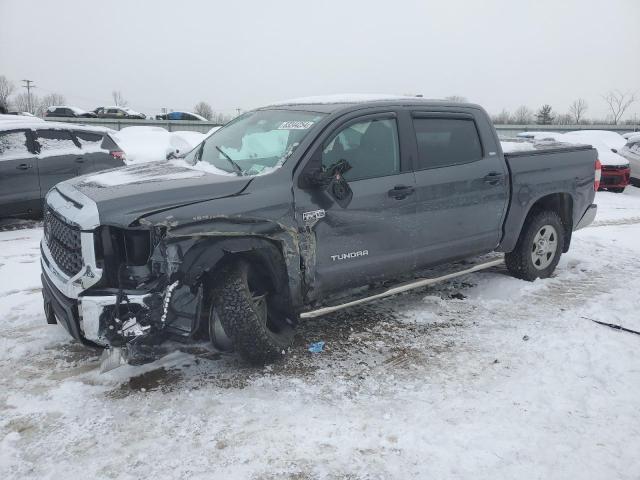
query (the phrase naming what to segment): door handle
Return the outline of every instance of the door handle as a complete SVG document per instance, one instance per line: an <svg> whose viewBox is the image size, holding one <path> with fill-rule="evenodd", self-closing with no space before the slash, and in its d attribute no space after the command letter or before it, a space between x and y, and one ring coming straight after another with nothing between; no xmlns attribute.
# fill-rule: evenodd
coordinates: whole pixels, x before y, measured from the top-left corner
<svg viewBox="0 0 640 480"><path fill-rule="evenodd" d="M80 157L77 157L75 160L76 163L83 163L85 162L84 158Z"/></svg>
<svg viewBox="0 0 640 480"><path fill-rule="evenodd" d="M20 170L26 170L31 168L33 167L29 164L23 164L25 163L18 165L16 168Z"/></svg>
<svg viewBox="0 0 640 480"><path fill-rule="evenodd" d="M495 185L499 183L505 175L503 173L495 172L491 172L484 177L484 182L489 184L491 185Z"/></svg>
<svg viewBox="0 0 640 480"><path fill-rule="evenodd" d="M410 195L414 193L415 190L413 186L399 185L388 191L388 196L399 200L403 199Z"/></svg>

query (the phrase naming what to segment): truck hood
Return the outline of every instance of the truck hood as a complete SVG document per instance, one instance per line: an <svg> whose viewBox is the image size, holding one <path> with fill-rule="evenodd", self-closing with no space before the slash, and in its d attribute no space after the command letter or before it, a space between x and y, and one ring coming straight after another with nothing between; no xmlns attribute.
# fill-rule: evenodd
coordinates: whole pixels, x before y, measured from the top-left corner
<svg viewBox="0 0 640 480"><path fill-rule="evenodd" d="M231 196L239 193L251 182L250 178L233 175L215 174L175 162L154 162L120 168L74 178L59 185L58 190L62 192L72 187L96 203L100 224L126 227L141 217L180 206Z"/></svg>

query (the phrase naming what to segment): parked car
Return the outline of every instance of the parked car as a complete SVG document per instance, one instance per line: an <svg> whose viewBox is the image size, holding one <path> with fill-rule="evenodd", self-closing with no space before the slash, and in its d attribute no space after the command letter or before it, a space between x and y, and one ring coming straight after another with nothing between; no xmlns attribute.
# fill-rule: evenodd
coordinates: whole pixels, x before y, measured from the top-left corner
<svg viewBox="0 0 640 480"><path fill-rule="evenodd" d="M109 118L132 119L145 119L146 115L142 113L136 111L127 107L113 106L108 107L99 107L96 109L94 111L98 118Z"/></svg>
<svg viewBox="0 0 640 480"><path fill-rule="evenodd" d="M640 131L636 131L632 132L629 132L622 134L623 138L624 138L627 140L631 139L633 137L640 137Z"/></svg>
<svg viewBox="0 0 640 480"><path fill-rule="evenodd" d="M640 135L633 136L630 136L626 144L617 152L622 156L629 161L631 173L630 174L630 182L636 186L640 186Z"/></svg>
<svg viewBox="0 0 640 480"><path fill-rule="evenodd" d="M25 116L35 118L39 118L29 112L24 112L12 111L7 113L8 115L21 116Z"/></svg>
<svg viewBox="0 0 640 480"><path fill-rule="evenodd" d="M177 120L200 121L209 121L200 115L190 112L175 111L165 114L156 115L156 120Z"/></svg>
<svg viewBox="0 0 640 480"><path fill-rule="evenodd" d="M93 112L89 112L76 107L70 106L52 106L47 109L45 113L45 117L62 117L85 118L95 118L98 116Z"/></svg>
<svg viewBox="0 0 640 480"><path fill-rule="evenodd" d="M532 140L544 141L555 140L557 137L563 135L559 132L543 131L527 131L516 134L517 138L519 138L534 141Z"/></svg>
<svg viewBox="0 0 640 480"><path fill-rule="evenodd" d="M592 145L598 152L598 156L602 166L602 176L599 189L618 193L622 193L630 181L631 172L629 162L624 156L620 155L618 151L625 142L622 136L614 132L598 130L581 130L564 133L552 132L524 132L517 135L518 138L526 139L537 145L564 143Z"/></svg>
<svg viewBox="0 0 640 480"><path fill-rule="evenodd" d="M616 193L622 193L630 182L631 172L629 160L618 153L623 148L626 142L624 138L618 133L602 130L579 130L577 131L568 132L563 135L562 140L568 142L575 144L589 144L598 150L598 157L602 165L602 177L600 183L600 189L610 191Z"/></svg>
<svg viewBox="0 0 640 480"><path fill-rule="evenodd" d="M124 165L124 153L104 129L94 128L54 122L43 122L39 120L0 121L0 217L39 217L42 213L42 201L47 192L57 183L86 173L94 172Z"/></svg>
<svg viewBox="0 0 640 480"><path fill-rule="evenodd" d="M247 112L213 133L181 160L136 165L70 180L57 185L47 196L42 253L43 289L47 322L63 324L72 336L87 344L106 347L107 367L119 364L124 357L137 361L143 345L177 337L186 341L207 333L216 347L223 349L230 345L250 362L261 363L278 358L290 345L298 321L429 284L443 277L415 279L418 272L438 264L451 277L502 263L502 258L481 261L473 266L449 263L494 251L505 252L506 267L514 276L527 280L549 277L570 244L572 232L589 224L595 216L597 151L588 146L567 145L543 151L504 154L489 116L480 106L407 98L382 101L349 100L292 102Z"/></svg>

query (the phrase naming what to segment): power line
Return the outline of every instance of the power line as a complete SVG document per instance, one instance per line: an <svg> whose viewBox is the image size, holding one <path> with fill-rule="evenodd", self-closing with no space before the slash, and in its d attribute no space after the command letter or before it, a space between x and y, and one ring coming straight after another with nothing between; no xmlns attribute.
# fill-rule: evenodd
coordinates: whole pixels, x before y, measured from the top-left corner
<svg viewBox="0 0 640 480"><path fill-rule="evenodd" d="M22 86L27 89L27 99L28 111L33 114L32 107L31 98L31 94L30 92L31 88L35 88L35 85L31 85L34 81L26 79L21 80L26 83Z"/></svg>

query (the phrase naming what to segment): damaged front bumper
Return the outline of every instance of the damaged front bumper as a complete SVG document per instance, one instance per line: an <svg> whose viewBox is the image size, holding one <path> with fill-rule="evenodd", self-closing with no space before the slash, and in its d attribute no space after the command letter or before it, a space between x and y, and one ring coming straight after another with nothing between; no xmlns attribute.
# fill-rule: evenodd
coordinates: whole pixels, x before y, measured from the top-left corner
<svg viewBox="0 0 640 480"><path fill-rule="evenodd" d="M201 288L195 292L176 281L157 292L149 291L102 289L96 288L82 289L87 280L84 274L79 274L78 279L70 279L57 269L45 241L42 245L42 291L47 322L51 324L60 323L72 337L86 345L105 348L101 370L105 371L125 363L143 363L154 359L149 356L148 346L158 344L170 337L189 337L196 329L202 295Z"/></svg>

